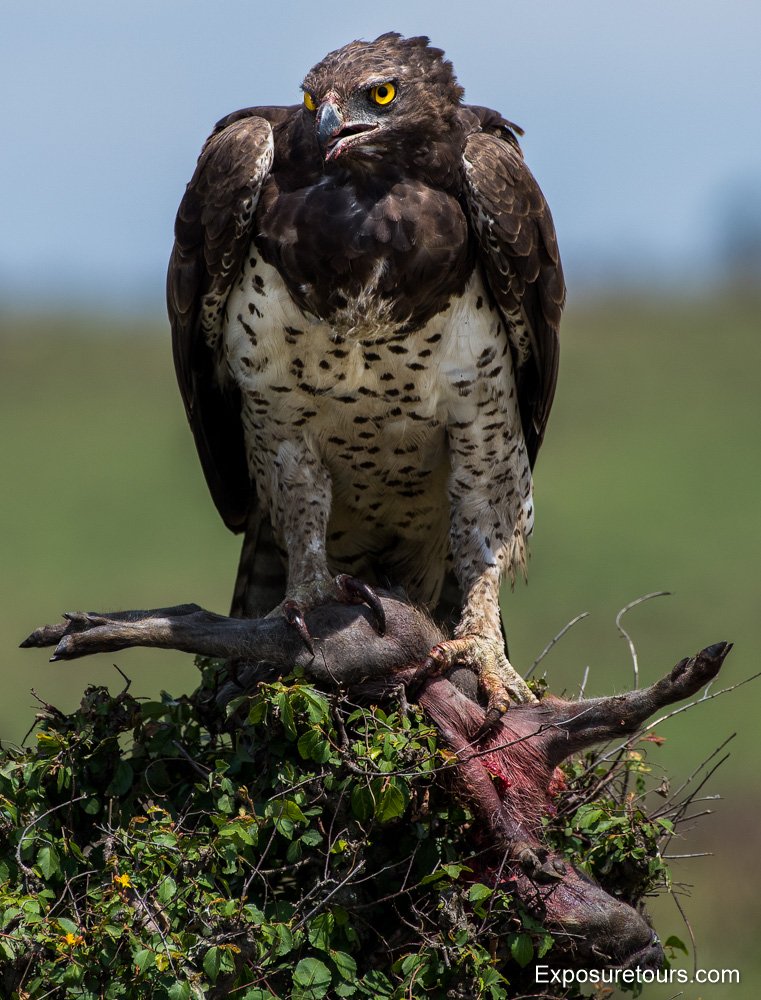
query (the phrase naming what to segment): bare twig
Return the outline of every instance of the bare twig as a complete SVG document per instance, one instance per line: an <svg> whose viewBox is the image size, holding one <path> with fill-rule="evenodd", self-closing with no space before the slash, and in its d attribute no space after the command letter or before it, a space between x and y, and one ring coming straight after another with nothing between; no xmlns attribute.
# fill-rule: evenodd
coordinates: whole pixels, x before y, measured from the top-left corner
<svg viewBox="0 0 761 1000"><path fill-rule="evenodd" d="M678 897L678 895L672 892L671 896L687 928L691 941L693 953L693 978L698 970L698 955L696 939L692 926Z"/></svg>
<svg viewBox="0 0 761 1000"><path fill-rule="evenodd" d="M177 749L180 754L193 768L202 778L206 779L211 771L211 769L203 766L193 759L189 753L185 749L178 741L173 740L172 745Z"/></svg>
<svg viewBox="0 0 761 1000"><path fill-rule="evenodd" d="M671 596L670 592L664 591L659 591L646 594L634 600L621 609L618 613L615 620L615 624L623 638L627 641L632 658L634 677L634 689L639 689L639 669L637 651L634 643L631 637L621 624L623 617L632 609L649 600L663 596Z"/></svg>
<svg viewBox="0 0 761 1000"><path fill-rule="evenodd" d="M666 860L671 860L695 858L709 857L713 856L714 852L693 852L695 853L671 854L672 855L661 854L661 857Z"/></svg>
<svg viewBox="0 0 761 1000"><path fill-rule="evenodd" d="M17 862L20 868L24 872L25 882L30 877L34 876L33 870L23 862L21 855L25 838L35 825L51 814L56 811L72 805L84 799L88 798L88 794L82 794L74 798L58 804L45 811L31 821L23 830L19 838L15 853Z"/></svg>
<svg viewBox="0 0 761 1000"><path fill-rule="evenodd" d="M582 612L566 624L550 641L538 655L524 676L525 679L530 678L536 668L563 636L575 625L582 620L589 616L589 612Z"/></svg>
<svg viewBox="0 0 761 1000"><path fill-rule="evenodd" d="M590 669L588 665L585 668L582 680L580 687L578 696L578 700L583 700L589 675Z"/></svg>
<svg viewBox="0 0 761 1000"><path fill-rule="evenodd" d="M330 899L345 885L352 880L360 872L364 869L366 862L361 859L338 884L306 914L294 925L293 930L297 930L309 921L312 917L325 908Z"/></svg>
<svg viewBox="0 0 761 1000"><path fill-rule="evenodd" d="M735 732L728 737L706 758L701 762L681 784L678 788L673 791L666 800L664 804L654 815L656 817L666 814L673 807L673 803L678 797L692 782L700 772L705 767L737 736ZM693 793L690 797L691 802L699 789L695 789Z"/></svg>

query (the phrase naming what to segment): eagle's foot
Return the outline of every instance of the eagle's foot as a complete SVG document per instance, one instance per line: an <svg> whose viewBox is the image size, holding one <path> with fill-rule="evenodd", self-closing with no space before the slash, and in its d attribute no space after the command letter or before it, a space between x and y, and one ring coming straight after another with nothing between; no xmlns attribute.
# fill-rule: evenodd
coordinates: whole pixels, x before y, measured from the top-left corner
<svg viewBox="0 0 761 1000"><path fill-rule="evenodd" d="M525 681L510 663L505 653L502 637L492 637L476 634L468 634L442 642L432 648L419 673L419 677L441 675L456 666L464 666L476 673L480 686L488 699L484 721L472 738L474 742L479 742L488 737L507 710L511 701L521 703L532 702L536 700Z"/></svg>
<svg viewBox="0 0 761 1000"><path fill-rule="evenodd" d="M295 600L285 599L274 611L282 614L288 624L298 632L305 646L313 658L315 655L315 650L312 638L304 617L305 609L301 603ZM274 614L271 612L268 618Z"/></svg>
<svg viewBox="0 0 761 1000"><path fill-rule="evenodd" d="M293 589L288 595L267 617L282 615L285 619L299 634L310 655L315 656L314 643L305 619L306 613L319 606L331 603L365 604L371 612L373 626L379 635L384 635L386 630L385 613L380 599L373 589L362 581L346 574L340 574L333 579L319 580Z"/></svg>
<svg viewBox="0 0 761 1000"><path fill-rule="evenodd" d="M379 636L383 636L386 631L386 620L384 607L375 590L358 578L345 574L338 574L334 582L339 591L339 599L352 604L365 604L373 614L374 620L374 627Z"/></svg>

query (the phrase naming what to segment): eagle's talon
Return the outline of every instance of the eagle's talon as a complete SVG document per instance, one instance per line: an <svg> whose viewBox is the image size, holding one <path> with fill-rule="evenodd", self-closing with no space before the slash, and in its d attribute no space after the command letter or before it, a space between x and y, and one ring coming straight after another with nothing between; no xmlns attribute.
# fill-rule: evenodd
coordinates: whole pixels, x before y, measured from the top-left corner
<svg viewBox="0 0 761 1000"><path fill-rule="evenodd" d="M433 675L429 666L429 658L424 661L416 664L411 664L406 668L403 669L412 671L410 675L405 676L403 683L407 698L415 700L421 688L427 679Z"/></svg>
<svg viewBox="0 0 761 1000"><path fill-rule="evenodd" d="M493 735L501 720L508 709L508 704L503 703L498 706L488 708L485 715L484 721L472 736L471 741L476 744L480 744Z"/></svg>
<svg viewBox="0 0 761 1000"><path fill-rule="evenodd" d="M281 604L281 609L284 617L288 624L296 629L309 653L312 657L316 656L312 638L306 623L302 607L296 601L286 600Z"/></svg>
<svg viewBox="0 0 761 1000"><path fill-rule="evenodd" d="M457 666L469 669L476 674L480 687L488 700L483 722L472 737L472 743L480 743L492 735L512 702L529 702L535 700L534 695L506 657L501 636L493 639L486 635L478 634L467 634L438 643L431 648L426 659L415 672L407 685L409 694L414 697L415 691L427 677L439 676Z"/></svg>
<svg viewBox="0 0 761 1000"><path fill-rule="evenodd" d="M373 589L363 581L347 574L339 574L335 579L335 583L344 599L350 603L359 604L365 604L373 614L375 631L382 636L386 634L386 621L385 612L381 600Z"/></svg>

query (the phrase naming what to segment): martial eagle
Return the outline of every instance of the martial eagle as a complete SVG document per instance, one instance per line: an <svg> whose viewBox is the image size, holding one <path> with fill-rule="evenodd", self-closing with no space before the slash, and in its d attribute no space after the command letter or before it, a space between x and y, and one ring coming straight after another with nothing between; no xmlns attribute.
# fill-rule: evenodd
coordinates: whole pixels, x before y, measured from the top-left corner
<svg viewBox="0 0 761 1000"><path fill-rule="evenodd" d="M525 565L526 541L533 526L532 471L553 400L558 366L558 328L565 292L554 227L546 201L523 160L516 126L491 109L465 104L451 64L426 38L387 33L371 42L355 41L328 55L304 77L302 104L245 108L221 119L206 142L178 211L168 278L168 303L177 376L209 489L226 526L245 535L233 606L236 614L284 613L310 643L303 612L327 600L364 601L377 610L372 584L397 585L440 617L457 607L453 638L432 651L431 665L467 664L478 673L493 718L528 691L507 660L499 606L500 580Z"/></svg>

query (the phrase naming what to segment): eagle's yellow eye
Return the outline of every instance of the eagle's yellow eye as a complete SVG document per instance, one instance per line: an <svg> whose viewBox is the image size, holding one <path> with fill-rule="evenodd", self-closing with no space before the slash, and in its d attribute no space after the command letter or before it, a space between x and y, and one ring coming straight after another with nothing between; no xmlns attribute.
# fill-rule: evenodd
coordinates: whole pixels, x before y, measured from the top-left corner
<svg viewBox="0 0 761 1000"><path fill-rule="evenodd" d="M303 101L305 106L310 112L314 112L317 107L317 103L315 99L312 94L307 91L304 92Z"/></svg>
<svg viewBox="0 0 761 1000"><path fill-rule="evenodd" d="M388 82L371 88L369 92L370 97L373 102L382 106L387 105L393 101L396 95L396 88L392 83Z"/></svg>

